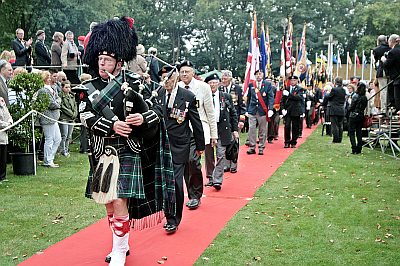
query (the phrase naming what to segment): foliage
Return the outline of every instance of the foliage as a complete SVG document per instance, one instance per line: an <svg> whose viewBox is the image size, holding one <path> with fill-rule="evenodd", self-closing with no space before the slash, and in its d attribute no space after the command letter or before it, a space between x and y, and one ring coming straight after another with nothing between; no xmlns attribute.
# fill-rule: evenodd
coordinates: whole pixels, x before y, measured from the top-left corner
<svg viewBox="0 0 400 266"><path fill-rule="evenodd" d="M46 110L50 102L50 100L47 94L42 94L37 96L37 91L45 85L40 74L34 73L23 73L17 75L10 81L8 85L10 89L16 92L16 103L10 106L10 113L14 121L17 121L32 110L35 110L39 112ZM30 117L28 117L11 130L9 132L9 136L14 146L18 147L21 151L28 152L29 149L32 143L32 126ZM36 129L35 134L35 141L40 140L40 134Z"/></svg>

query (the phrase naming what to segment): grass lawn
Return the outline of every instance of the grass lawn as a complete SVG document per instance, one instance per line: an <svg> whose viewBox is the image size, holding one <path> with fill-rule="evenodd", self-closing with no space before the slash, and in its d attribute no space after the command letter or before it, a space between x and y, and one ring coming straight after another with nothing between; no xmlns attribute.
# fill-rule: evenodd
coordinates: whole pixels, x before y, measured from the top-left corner
<svg viewBox="0 0 400 266"><path fill-rule="evenodd" d="M364 149L362 155L352 155L348 137L344 137L343 144L330 144L331 138L321 135L321 126L313 133L301 147L297 149L257 192L254 199L241 210L234 217L197 261L196 265L400 265L400 161L383 155L378 151Z"/></svg>
<svg viewBox="0 0 400 266"><path fill-rule="evenodd" d="M322 136L318 128L302 146L297 149L257 192L254 199L231 220L196 263L198 265L340 265L344 264L359 265L398 265L400 258L400 161L382 155L379 151L363 150L363 154L358 156L349 154L350 146L346 136L343 144L330 145L330 137ZM38 167L38 176L14 176L10 165L8 173L8 181L0 185L1 202L0 211L0 265L15 265L36 253L89 225L105 216L103 207L85 198L84 193L88 168L87 156L77 153L77 146L72 146L71 158L57 157L56 161L61 167L57 169Z"/></svg>

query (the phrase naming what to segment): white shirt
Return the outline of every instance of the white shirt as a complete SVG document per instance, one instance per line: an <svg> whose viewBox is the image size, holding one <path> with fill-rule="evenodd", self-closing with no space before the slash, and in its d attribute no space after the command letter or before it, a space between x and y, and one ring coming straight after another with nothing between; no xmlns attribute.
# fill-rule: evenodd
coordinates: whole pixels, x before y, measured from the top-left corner
<svg viewBox="0 0 400 266"><path fill-rule="evenodd" d="M214 112L217 124L219 122L220 112L219 94L219 90L217 89L215 93L211 93L213 94Z"/></svg>

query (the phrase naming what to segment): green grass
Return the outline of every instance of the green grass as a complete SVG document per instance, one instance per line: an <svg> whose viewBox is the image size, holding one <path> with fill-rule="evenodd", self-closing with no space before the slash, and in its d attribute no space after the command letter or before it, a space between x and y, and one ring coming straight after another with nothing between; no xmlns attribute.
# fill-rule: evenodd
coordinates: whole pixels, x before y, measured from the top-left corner
<svg viewBox="0 0 400 266"><path fill-rule="evenodd" d="M77 148L74 144L70 159L58 155L55 161L60 164L60 168L48 168L37 166L37 176L16 176L12 174L12 166L8 166L8 182L3 182L0 186L1 203L0 210L0 265L16 265L36 253L84 228L105 216L104 206L95 204L84 196L88 170L88 161L87 156L77 152Z"/></svg>
<svg viewBox="0 0 400 266"><path fill-rule="evenodd" d="M195 265L398 265L400 260L400 162L378 152L364 149L362 155L352 155L348 137L344 138L343 144L330 144L331 138L326 136L322 137L319 127L301 147L296 150L256 193L255 198L239 211L197 261Z"/></svg>
<svg viewBox="0 0 400 266"><path fill-rule="evenodd" d="M383 155L379 151L363 150L363 154L359 156L349 154L351 149L346 136L343 144L329 145L331 138L322 136L319 128L300 146L257 192L254 199L238 212L199 259L196 265L308 265L397 265L400 260L400 162ZM15 265L36 253L78 231L105 216L104 207L96 204L84 197L88 167L87 156L78 153L74 145L70 158L57 157L56 161L61 167L57 169L38 167L38 176L14 176L10 166L8 173L8 181L0 185L1 204L0 209L0 265ZM246 136L242 133L242 144Z"/></svg>

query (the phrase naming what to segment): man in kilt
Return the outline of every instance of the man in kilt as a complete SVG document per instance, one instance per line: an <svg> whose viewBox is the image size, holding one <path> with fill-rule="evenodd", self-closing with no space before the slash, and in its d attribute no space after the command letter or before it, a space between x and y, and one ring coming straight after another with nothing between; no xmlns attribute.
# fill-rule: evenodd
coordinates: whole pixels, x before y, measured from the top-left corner
<svg viewBox="0 0 400 266"><path fill-rule="evenodd" d="M105 259L112 265L125 265L126 256L129 252L129 231L131 226L138 230L160 223L164 214L175 214L175 188L172 165L172 158L161 109L158 105L152 105L157 102L152 96L139 94L141 84L139 78L123 69L123 63L131 60L136 56L137 37L133 24L133 19L126 17L120 19L113 19L97 25L93 30L85 52L84 61L97 77L85 83L79 95L80 100L79 109L81 122L87 128L89 133L91 153L89 157L91 166L86 192L86 196L92 198L98 203L105 204L109 223L113 236L113 243L112 252Z"/></svg>

